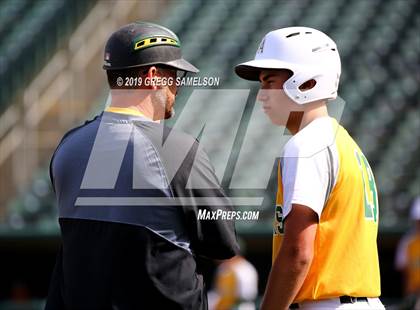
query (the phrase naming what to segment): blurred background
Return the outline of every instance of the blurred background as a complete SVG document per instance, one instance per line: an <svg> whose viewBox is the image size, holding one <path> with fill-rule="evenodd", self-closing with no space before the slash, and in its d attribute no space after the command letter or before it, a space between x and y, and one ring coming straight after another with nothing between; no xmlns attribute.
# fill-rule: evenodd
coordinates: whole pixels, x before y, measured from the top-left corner
<svg viewBox="0 0 420 310"><path fill-rule="evenodd" d="M319 29L330 35L337 43L343 66L339 94L346 104L341 121L364 151L375 174L380 203L380 230L378 240L382 281L382 299L386 305L398 303L404 295L401 275L394 267L395 250L399 240L412 226L408 213L414 198L420 194L420 112L419 108L420 70L419 60L420 46L420 2L416 0L228 0L85 1L81 0L0 0L0 309L40 309L46 296L57 249L60 243L56 202L49 182L48 167L52 153L64 133L103 110L108 94L105 73L102 69L103 49L108 36L120 26L138 20L157 22L172 29L181 39L184 57L201 69L200 76L217 76L221 78L220 89L252 89L242 119L248 120L253 109L258 85L239 79L233 72L234 65L253 57L263 35L273 29L290 26L307 26ZM238 231L246 247L245 257L257 268L259 279L259 295L263 293L271 262L272 219L276 184L274 171L258 220L238 223ZM254 140L256 150L276 146L276 136ZM177 99L178 113L189 98L193 88L184 88ZM249 154L249 170L241 177L251 177L259 163ZM241 140L236 138L230 162L241 147ZM219 115L235 115L226 103L226 111L219 111ZM213 272L210 263L205 275L211 281ZM260 133L263 138L265 123L261 124ZM239 134L247 128L240 126ZM211 158L217 160L216 154L210 154ZM210 108L212 98L207 99Z"/></svg>

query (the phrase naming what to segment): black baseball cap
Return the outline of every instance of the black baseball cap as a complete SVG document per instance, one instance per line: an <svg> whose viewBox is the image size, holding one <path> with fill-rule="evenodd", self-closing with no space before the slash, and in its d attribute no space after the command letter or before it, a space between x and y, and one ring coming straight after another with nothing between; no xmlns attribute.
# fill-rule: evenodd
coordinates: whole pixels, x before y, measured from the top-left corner
<svg viewBox="0 0 420 310"><path fill-rule="evenodd" d="M159 25L147 22L136 22L123 26L111 35L106 44L104 54L104 62L103 69L108 70L118 70L151 65L165 65L181 71L197 73L199 70L189 62L182 58L181 47L180 41L176 34L167 28Z"/></svg>

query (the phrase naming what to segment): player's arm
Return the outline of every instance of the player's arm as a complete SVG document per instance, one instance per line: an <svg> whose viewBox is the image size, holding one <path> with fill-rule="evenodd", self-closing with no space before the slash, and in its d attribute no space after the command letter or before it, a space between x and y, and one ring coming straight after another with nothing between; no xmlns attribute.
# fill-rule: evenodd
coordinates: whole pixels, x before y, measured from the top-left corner
<svg viewBox="0 0 420 310"><path fill-rule="evenodd" d="M297 204L293 204L292 209L285 220L285 227L284 238L278 255L272 266L261 308L263 310L279 310L288 309L302 285L307 274L312 261L314 250L314 242L316 234L318 222L318 216L313 210L305 206Z"/></svg>

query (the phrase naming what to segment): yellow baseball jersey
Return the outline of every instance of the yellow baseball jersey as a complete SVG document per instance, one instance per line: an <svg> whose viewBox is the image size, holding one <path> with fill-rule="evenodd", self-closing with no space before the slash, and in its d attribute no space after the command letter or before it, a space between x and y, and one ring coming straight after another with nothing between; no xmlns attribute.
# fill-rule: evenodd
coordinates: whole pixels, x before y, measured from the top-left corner
<svg viewBox="0 0 420 310"><path fill-rule="evenodd" d="M234 271L229 269L223 272L217 273L216 284L217 293L220 294L220 298L217 302L214 308L216 310L230 309L237 303L238 299L236 290L237 282Z"/></svg>
<svg viewBox="0 0 420 310"><path fill-rule="evenodd" d="M378 297L380 293L380 278L376 239L378 228L378 205L377 192L373 174L367 160L358 146L345 129L333 118L324 117L313 121L296 134L286 145L279 167L273 240L273 263L277 255L282 255L280 250L283 232L284 221L294 204L302 204L311 208L318 214L319 222L315 239L313 260L306 278L294 302L332 298L344 295L359 297Z"/></svg>

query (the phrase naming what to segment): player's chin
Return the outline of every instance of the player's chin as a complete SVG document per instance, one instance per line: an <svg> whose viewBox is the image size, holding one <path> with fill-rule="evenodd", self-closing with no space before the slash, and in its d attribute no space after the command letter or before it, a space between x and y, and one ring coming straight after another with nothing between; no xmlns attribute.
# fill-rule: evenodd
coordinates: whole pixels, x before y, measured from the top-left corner
<svg viewBox="0 0 420 310"><path fill-rule="evenodd" d="M277 126L284 126L285 124L285 122L280 119L280 118L275 115L273 115L272 111L265 111L265 113L272 124L273 124Z"/></svg>

